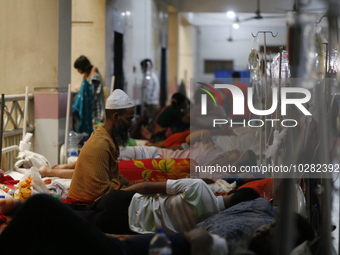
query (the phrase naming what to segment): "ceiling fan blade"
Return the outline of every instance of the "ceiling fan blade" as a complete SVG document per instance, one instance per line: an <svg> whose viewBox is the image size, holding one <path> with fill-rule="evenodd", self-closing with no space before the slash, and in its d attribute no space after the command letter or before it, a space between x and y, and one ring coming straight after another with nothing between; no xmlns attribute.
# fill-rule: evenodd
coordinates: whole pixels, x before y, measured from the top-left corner
<svg viewBox="0 0 340 255"><path fill-rule="evenodd" d="M285 15L281 15L283 16L263 16L263 18L268 19L281 18L287 18L287 16Z"/></svg>
<svg viewBox="0 0 340 255"><path fill-rule="evenodd" d="M240 20L240 22L249 21L250 20L257 19L257 16L254 16L252 17Z"/></svg>

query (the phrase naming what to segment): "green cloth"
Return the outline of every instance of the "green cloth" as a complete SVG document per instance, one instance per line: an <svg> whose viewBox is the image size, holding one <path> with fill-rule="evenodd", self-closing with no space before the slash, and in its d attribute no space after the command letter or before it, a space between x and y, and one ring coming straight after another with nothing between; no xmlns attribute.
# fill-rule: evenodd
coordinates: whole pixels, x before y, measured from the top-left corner
<svg viewBox="0 0 340 255"><path fill-rule="evenodd" d="M137 143L134 139L130 138L129 139L127 143L127 146L137 146Z"/></svg>

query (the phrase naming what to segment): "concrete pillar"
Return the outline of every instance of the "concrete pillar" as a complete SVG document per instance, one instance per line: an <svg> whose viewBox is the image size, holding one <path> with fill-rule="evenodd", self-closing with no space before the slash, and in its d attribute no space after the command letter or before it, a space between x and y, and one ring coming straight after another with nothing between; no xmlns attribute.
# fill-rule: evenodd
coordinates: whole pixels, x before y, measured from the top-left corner
<svg viewBox="0 0 340 255"><path fill-rule="evenodd" d="M71 19L72 3L68 0L55 0L50 2L58 7L53 9L52 14L57 17L51 27L49 32L53 37L57 38L57 44L46 54L51 54L57 56L56 60L52 63L47 62L48 65L53 65L57 77L55 86L51 83L47 86L43 88L34 88L35 104L35 109L34 113L35 117L35 152L44 155L52 165L59 163L59 154L60 146L64 143L66 115L67 91L67 87L71 80ZM44 22L44 19L39 22Z"/></svg>

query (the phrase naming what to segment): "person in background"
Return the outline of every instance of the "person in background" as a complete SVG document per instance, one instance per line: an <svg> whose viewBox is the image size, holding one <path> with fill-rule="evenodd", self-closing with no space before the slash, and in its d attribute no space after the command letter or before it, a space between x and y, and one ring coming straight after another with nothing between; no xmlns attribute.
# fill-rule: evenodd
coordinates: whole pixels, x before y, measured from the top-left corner
<svg viewBox="0 0 340 255"><path fill-rule="evenodd" d="M144 59L144 60L140 62L142 73L143 71L144 77L142 85L142 102L149 113L150 121L151 122L153 121L159 110L159 101L160 87L159 80L157 76L153 70L153 65L151 60L149 59Z"/></svg>
<svg viewBox="0 0 340 255"><path fill-rule="evenodd" d="M233 85L241 89L245 99L244 102L244 115L233 115L233 99L231 91L227 88L224 92L223 104L225 107L226 113L228 117L235 121L238 120L248 119L250 116L250 111L248 107L247 100L248 90L249 86L247 84L240 82L241 75L240 72L235 71L232 74L233 81Z"/></svg>
<svg viewBox="0 0 340 255"><path fill-rule="evenodd" d="M80 89L73 104L72 109L74 116L78 119L77 132L81 133L85 132L90 136L93 131L93 123L104 122L104 110L105 106L104 91L106 91L106 87L104 83L97 67L93 66L90 62L87 57L82 55L74 61L74 68L76 68L79 73L83 75L83 81Z"/></svg>
<svg viewBox="0 0 340 255"><path fill-rule="evenodd" d="M189 100L185 96L178 92L173 94L171 100L171 105L164 107L158 115L155 121L155 125L153 133L147 130L146 128L142 127L142 133L145 138L154 142L164 141L167 137L167 129L170 128L171 133L176 133L184 131L189 128L190 120L190 116L188 110L188 104Z"/></svg>

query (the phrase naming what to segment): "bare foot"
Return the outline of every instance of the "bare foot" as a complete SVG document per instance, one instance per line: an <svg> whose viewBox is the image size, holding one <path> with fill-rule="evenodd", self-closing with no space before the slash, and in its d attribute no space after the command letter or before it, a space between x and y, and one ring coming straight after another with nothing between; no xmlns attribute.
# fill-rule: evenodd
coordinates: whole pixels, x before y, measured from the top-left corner
<svg viewBox="0 0 340 255"><path fill-rule="evenodd" d="M44 177L48 177L50 176L51 168L50 169L47 165L43 165L39 168L39 172L42 178Z"/></svg>
<svg viewBox="0 0 340 255"><path fill-rule="evenodd" d="M20 200L12 198L8 198L6 199L0 199L0 210L3 214L7 214L10 213L16 209L20 204L21 203Z"/></svg>
<svg viewBox="0 0 340 255"><path fill-rule="evenodd" d="M141 128L141 133L144 138L148 140L150 140L150 139L152 135L153 134L149 131L143 126Z"/></svg>

